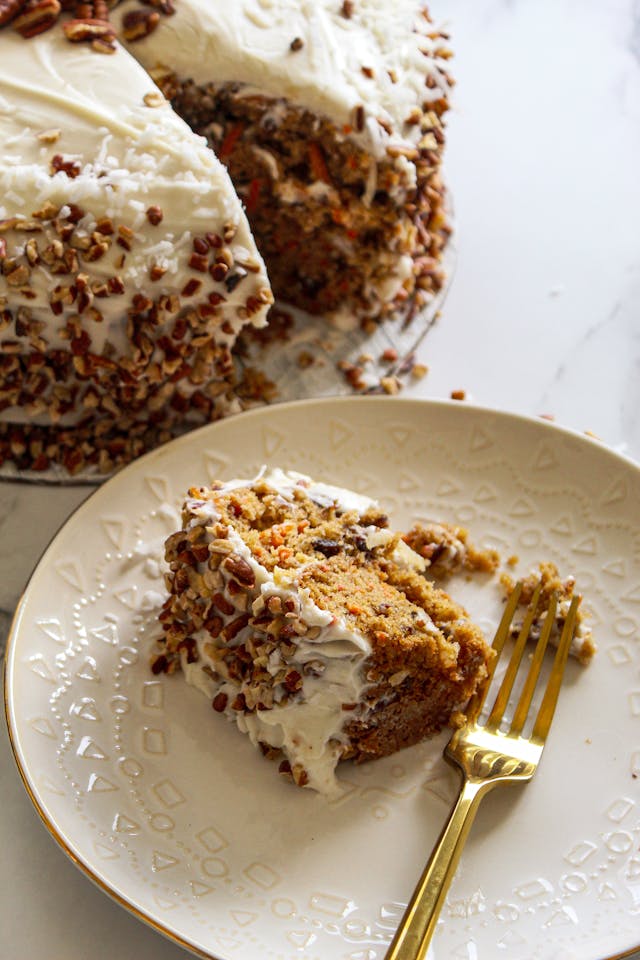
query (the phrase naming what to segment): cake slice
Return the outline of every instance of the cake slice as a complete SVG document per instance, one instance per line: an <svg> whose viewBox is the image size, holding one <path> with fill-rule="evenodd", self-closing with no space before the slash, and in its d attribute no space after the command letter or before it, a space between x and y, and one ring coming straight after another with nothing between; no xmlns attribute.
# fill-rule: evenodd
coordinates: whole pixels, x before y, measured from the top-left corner
<svg viewBox="0 0 640 960"><path fill-rule="evenodd" d="M281 0L258 4L229 3L222 0L179 0L172 16L162 17L152 29L143 29L137 0L127 0L112 12L118 33L194 130L204 135L228 170L245 207L277 297L311 312L365 324L390 315L411 315L443 284L441 254L449 233L440 171L444 138L444 120L450 90L448 37L433 25L422 0L314 0L313 4Z"/></svg>
<svg viewBox="0 0 640 960"><path fill-rule="evenodd" d="M251 480L236 480L191 490L184 504L181 529L166 540L168 597L161 615L164 635L152 663L154 673L182 671L187 681L202 690L212 701L213 709L236 723L267 755L280 757L280 772L290 773L297 784L328 793L336 788L335 769L339 760L350 759L360 762L381 757L419 741L445 726L471 695L485 674L490 651L480 632L457 603L423 577L424 561L391 530L378 504L369 498L295 474L274 470Z"/></svg>
<svg viewBox="0 0 640 960"><path fill-rule="evenodd" d="M234 408L231 348L242 326L263 324L272 296L264 265L227 172L205 143L179 118L140 65L116 43L110 56L97 53L88 44L67 42L63 30L57 27L28 40L9 28L0 31L0 334L0 450L24 467L45 468L57 460L73 472L90 464L107 471L188 425L203 423Z"/></svg>

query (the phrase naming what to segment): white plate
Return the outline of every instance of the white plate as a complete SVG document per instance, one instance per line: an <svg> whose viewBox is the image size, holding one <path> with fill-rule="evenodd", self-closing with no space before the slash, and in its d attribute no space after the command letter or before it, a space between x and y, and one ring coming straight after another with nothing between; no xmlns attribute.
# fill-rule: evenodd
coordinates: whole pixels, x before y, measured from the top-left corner
<svg viewBox="0 0 640 960"><path fill-rule="evenodd" d="M599 653L589 669L572 664L540 770L530 786L493 793L480 809L433 944L435 959L600 960L638 947L640 919L640 676L638 669L640 530L640 469L593 441L545 423L457 404L384 398L345 398L278 405L214 424L153 452L110 480L82 505L54 540L34 574L16 616L7 656L5 696L14 751L28 791L52 835L89 876L137 915L193 951L227 960L380 960L454 796L457 777L441 758L443 737L358 769L345 764L341 777L352 789L336 804L282 782L273 766L178 677L153 677L146 662L163 587L158 575L159 543L176 525L176 508L187 486L219 476L250 474L264 462L295 469L381 497L397 525L433 515L467 525L474 540L520 556L519 570L547 557L575 575L591 609ZM462 594L472 611L490 631L499 606L492 585Z"/></svg>

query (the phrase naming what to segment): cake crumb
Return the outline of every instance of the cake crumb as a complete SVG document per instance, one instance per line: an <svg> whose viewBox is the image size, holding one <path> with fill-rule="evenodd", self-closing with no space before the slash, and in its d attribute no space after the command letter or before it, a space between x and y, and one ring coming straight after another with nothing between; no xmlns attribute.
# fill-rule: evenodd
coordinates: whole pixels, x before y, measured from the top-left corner
<svg viewBox="0 0 640 960"><path fill-rule="evenodd" d="M61 130L57 128L53 128L40 132L37 136L38 141L49 144L54 143L60 138L61 134Z"/></svg>
<svg viewBox="0 0 640 960"><path fill-rule="evenodd" d="M297 362L298 366L302 369L306 369L312 366L314 362L314 355L309 351L305 350L301 351L297 358Z"/></svg>
<svg viewBox="0 0 640 960"><path fill-rule="evenodd" d="M420 363L415 363L411 369L411 375L413 379L420 380L426 376L429 371L429 367L427 365Z"/></svg>
<svg viewBox="0 0 640 960"><path fill-rule="evenodd" d="M452 391L451 391L450 395L451 399L459 401L464 401L466 398L466 391L462 389L457 389Z"/></svg>
<svg viewBox="0 0 640 960"><path fill-rule="evenodd" d="M550 561L542 561L526 578L521 578L522 588L518 605L523 608L528 606L538 585L541 584L541 591L534 621L532 625L531 638L536 640L539 635L553 594L557 595L557 604L555 620L550 637L550 643L557 645L566 619L571 601L575 591L575 580L573 576L561 577L556 565ZM585 667L592 659L597 649L592 636L592 631L585 621L585 613L581 605L577 613L574 637L570 652ZM508 573L501 573L500 582L506 597L516 585L514 580ZM514 621L511 630L512 635L517 635L522 625L523 618Z"/></svg>
<svg viewBox="0 0 640 960"><path fill-rule="evenodd" d="M423 523L416 523L408 533L404 534L403 539L412 549L427 561L429 572L437 577L447 577L461 570L473 573L494 574L500 565L500 557L498 551L492 548L479 549L470 541L468 531L464 528L451 524L431 521Z"/></svg>
<svg viewBox="0 0 640 960"><path fill-rule="evenodd" d="M381 377L380 384L385 393L389 395L395 395L399 393L401 389L401 384L397 377L389 376L391 377Z"/></svg>

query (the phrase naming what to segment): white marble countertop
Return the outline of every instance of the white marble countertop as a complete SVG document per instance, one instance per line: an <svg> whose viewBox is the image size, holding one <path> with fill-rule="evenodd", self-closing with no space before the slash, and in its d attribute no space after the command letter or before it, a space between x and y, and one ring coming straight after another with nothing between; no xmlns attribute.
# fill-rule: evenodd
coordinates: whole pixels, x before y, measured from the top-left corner
<svg viewBox="0 0 640 960"><path fill-rule="evenodd" d="M447 18L455 50L456 102L449 123L446 175L455 201L457 269L441 318L422 343L418 359L430 367L426 378L404 389L405 396L445 398L462 389L473 402L534 416L551 415L563 426L594 432L605 443L640 461L640 6L636 0L580 3L576 0L541 0L537 4L511 0L451 0L431 6L437 19ZM98 891L76 870L42 828L18 778L3 727L0 737L0 819L4 841L0 955L17 960L47 956L48 960L107 960L115 956L140 960L177 960L186 953L139 922ZM34 498L26 543L16 565L18 522L24 515L0 484L0 637L6 632L13 605L32 566L55 529L57 511L48 509L53 501ZM71 509L83 494L53 491L58 509Z"/></svg>

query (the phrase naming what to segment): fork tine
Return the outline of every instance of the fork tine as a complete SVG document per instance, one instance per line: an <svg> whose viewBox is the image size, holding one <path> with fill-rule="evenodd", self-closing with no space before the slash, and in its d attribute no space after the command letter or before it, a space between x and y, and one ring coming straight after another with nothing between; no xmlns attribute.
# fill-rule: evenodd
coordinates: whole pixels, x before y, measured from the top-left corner
<svg viewBox="0 0 640 960"><path fill-rule="evenodd" d="M525 723L538 680L548 642L554 622L557 606L557 596L554 592L551 598L527 676L516 708L514 712L509 734L515 736L520 735Z"/></svg>
<svg viewBox="0 0 640 960"><path fill-rule="evenodd" d="M530 602L507 668L490 714L485 725L486 729L493 732L497 729L503 717L519 667L530 631L537 612L537 607L541 592L542 584L538 583Z"/></svg>
<svg viewBox="0 0 640 960"><path fill-rule="evenodd" d="M507 600L500 623L497 629L492 646L495 654L489 667L487 675L481 687L470 700L465 711L469 723L476 721L481 711L503 647L509 632L510 627L522 590L522 582L517 582Z"/></svg>
<svg viewBox="0 0 640 960"><path fill-rule="evenodd" d="M577 613L581 597L574 595L564 625L553 666L547 685L543 700L537 715L530 739L543 743L548 733L555 710L571 643L573 638Z"/></svg>

